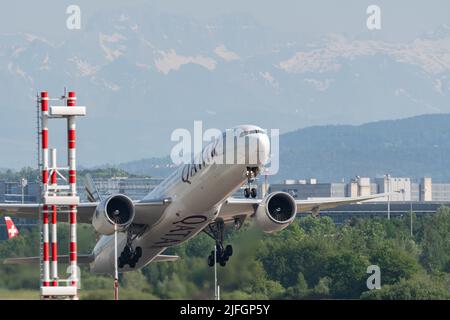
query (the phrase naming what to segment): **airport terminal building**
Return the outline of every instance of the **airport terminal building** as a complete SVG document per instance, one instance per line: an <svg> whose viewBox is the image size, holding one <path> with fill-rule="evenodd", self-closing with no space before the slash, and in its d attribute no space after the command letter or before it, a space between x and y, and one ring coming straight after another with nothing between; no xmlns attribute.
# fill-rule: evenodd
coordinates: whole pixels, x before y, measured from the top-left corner
<svg viewBox="0 0 450 320"><path fill-rule="evenodd" d="M409 177L392 177L388 176L373 179L358 176L348 182L321 182L314 178L297 180L293 179L286 180L281 183L269 184L265 182L257 181L255 186L260 197L268 192L281 191L290 193L295 199L349 197L364 196L372 194L390 192L389 209L387 205L388 201L387 197L373 200L360 204L347 205L321 211L321 215L330 216L337 223L342 223L351 218L362 218L387 217L388 211L391 217L401 216L412 211L418 216L435 212L442 205L450 206L450 183L433 183L431 178L425 177L414 183ZM94 183L100 195L105 196L118 193L126 194L133 200L141 199L157 186L164 179L160 178L146 178L112 177L110 178L95 178ZM20 181L0 181L0 202L19 203L33 203L39 199L39 184L35 182L29 182L24 188ZM83 184L78 184L78 194L83 202L87 202L87 195ZM15 219L18 226L29 226L35 223L26 219ZM3 218L0 222L0 239L4 239L6 235ZM240 198L244 198L243 189L239 189L234 196Z"/></svg>
<svg viewBox="0 0 450 320"><path fill-rule="evenodd" d="M371 194L382 193L391 193L390 199L387 197L371 200L360 204L347 205L321 211L321 215L330 216L335 223L343 223L352 218L373 218L400 217L411 212L419 216L436 212L441 205L450 206L450 183L433 183L431 178L427 177L422 178L419 182L414 182L408 177L392 177L387 175L381 178L371 179L367 177L356 177L347 183L331 183L327 182L321 183L316 179L300 180L286 180L282 183L269 185L269 192L280 191L289 192L295 199L301 199L331 197L348 197L367 196Z"/></svg>
<svg viewBox="0 0 450 320"><path fill-rule="evenodd" d="M392 193L390 199L391 202L400 201L429 202L434 201L450 201L450 183L433 183L431 178L427 177L422 178L419 182L414 182L408 177L392 177L388 176L373 179L366 177L360 177L358 176L346 183L342 182L338 183L332 182L318 182L316 178L297 180L290 179L278 184L271 184L268 192L279 191L289 192L294 198L299 199L330 197L350 197L365 196L378 193ZM377 201L388 201L387 197L378 199Z"/></svg>

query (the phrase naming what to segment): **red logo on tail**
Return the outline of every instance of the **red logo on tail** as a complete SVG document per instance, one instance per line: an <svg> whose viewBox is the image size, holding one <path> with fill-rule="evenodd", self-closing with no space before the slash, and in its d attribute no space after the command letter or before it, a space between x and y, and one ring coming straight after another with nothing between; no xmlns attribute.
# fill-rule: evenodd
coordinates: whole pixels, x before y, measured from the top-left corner
<svg viewBox="0 0 450 320"><path fill-rule="evenodd" d="M19 235L19 231L14 224L11 218L9 217L4 217L5 219L7 229L8 233L8 238L11 239Z"/></svg>

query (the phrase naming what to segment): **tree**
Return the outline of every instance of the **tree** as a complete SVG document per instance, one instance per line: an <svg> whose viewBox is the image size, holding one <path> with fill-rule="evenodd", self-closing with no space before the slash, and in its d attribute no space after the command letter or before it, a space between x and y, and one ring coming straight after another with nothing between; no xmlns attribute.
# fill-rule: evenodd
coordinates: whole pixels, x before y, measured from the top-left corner
<svg viewBox="0 0 450 320"><path fill-rule="evenodd" d="M446 267L450 260L450 209L446 207L442 207L434 214L426 217L423 222L423 230L420 235L422 238L422 244L423 250L420 259L424 266L430 271L442 271L446 269Z"/></svg>
<svg viewBox="0 0 450 320"><path fill-rule="evenodd" d="M317 285L312 289L310 293L309 298L314 299L322 299L329 298L330 296L330 291L331 279L328 277L323 277L322 279L321 277Z"/></svg>
<svg viewBox="0 0 450 320"><path fill-rule="evenodd" d="M301 299L307 297L309 294L309 290L308 285L302 273L300 272L297 277L297 282L295 285L288 288L283 296L283 298L288 299Z"/></svg>
<svg viewBox="0 0 450 320"><path fill-rule="evenodd" d="M382 284L393 284L403 278L408 279L419 270L419 265L416 260L403 250L392 245L385 245L373 251L370 260L372 263L378 265L381 271L381 278Z"/></svg>
<svg viewBox="0 0 450 320"><path fill-rule="evenodd" d="M365 291L361 296L362 299L393 300L425 300L450 299L450 292L448 289L449 281L444 281L437 279L433 279L428 275L417 275L408 280L402 279L397 283L390 285L382 286L382 288L378 290Z"/></svg>
<svg viewBox="0 0 450 320"><path fill-rule="evenodd" d="M331 279L330 288L331 293L334 298L358 298L366 288L366 280L367 276L366 272L367 268L370 264L368 258L357 252L345 251L347 252L340 252L326 260L326 264L327 276Z"/></svg>

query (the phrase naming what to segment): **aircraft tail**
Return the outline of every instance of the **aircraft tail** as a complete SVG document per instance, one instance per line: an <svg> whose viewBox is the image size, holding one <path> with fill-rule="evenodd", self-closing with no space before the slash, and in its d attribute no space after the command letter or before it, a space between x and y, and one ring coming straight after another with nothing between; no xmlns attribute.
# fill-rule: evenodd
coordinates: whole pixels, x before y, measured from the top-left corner
<svg viewBox="0 0 450 320"><path fill-rule="evenodd" d="M90 174L86 174L85 179L85 189L87 193L87 197L90 203L91 202L97 202L101 201L101 198L98 190Z"/></svg>
<svg viewBox="0 0 450 320"><path fill-rule="evenodd" d="M6 216L4 217L8 234L8 238L11 239L19 235L19 231L16 227L13 221L9 216Z"/></svg>

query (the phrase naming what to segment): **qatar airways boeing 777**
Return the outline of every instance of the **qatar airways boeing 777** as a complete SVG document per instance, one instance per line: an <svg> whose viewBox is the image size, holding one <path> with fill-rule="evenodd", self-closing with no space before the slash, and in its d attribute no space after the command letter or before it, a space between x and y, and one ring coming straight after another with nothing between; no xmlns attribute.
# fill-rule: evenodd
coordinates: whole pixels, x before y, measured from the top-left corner
<svg viewBox="0 0 450 320"><path fill-rule="evenodd" d="M267 133L257 126L243 125L227 131L205 147L201 153L190 163L181 165L145 197L138 201L133 201L124 194L115 194L102 199L90 182L86 187L91 202L79 204L77 217L78 223L90 223L101 236L92 253L78 256L78 263L89 263L91 272L114 274L114 238L115 226L120 230L118 237L118 248L120 253L118 264L120 272L131 271L157 261L173 261L179 257L162 254L166 249L187 241L202 231L206 232L215 239L218 250L216 259L211 254L208 259L209 266L214 266L215 260L223 267L232 254L232 247L223 243L224 230L229 227L240 228L246 219L254 218L262 230L267 233L279 231L290 225L299 212L317 212L321 209L373 199L385 195L375 195L351 198L335 198L315 200L296 200L287 192L273 192L260 199L256 198L256 189L245 188L246 199L237 199L230 196L246 183L250 183L262 170L270 156L270 142ZM6 211L12 216L37 219L39 215L39 204L0 204L0 212ZM35 263L39 261L39 257L6 259L3 263ZM241 144L227 143L230 131L234 139L245 139L247 143ZM228 158L231 153L234 159L233 163L216 160Z"/></svg>

